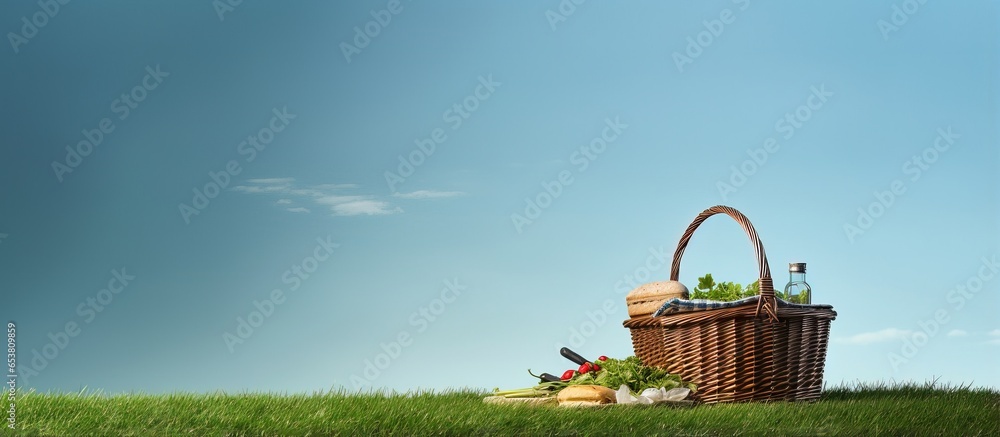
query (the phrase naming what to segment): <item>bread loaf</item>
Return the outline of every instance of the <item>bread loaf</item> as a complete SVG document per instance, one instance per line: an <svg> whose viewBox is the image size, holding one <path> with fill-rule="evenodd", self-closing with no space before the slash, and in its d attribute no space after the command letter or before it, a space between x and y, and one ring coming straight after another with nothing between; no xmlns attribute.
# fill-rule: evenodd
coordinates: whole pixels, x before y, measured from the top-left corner
<svg viewBox="0 0 1000 437"><path fill-rule="evenodd" d="M667 300L675 298L687 299L689 296L689 291L683 284L677 281L662 281L644 284L631 291L626 298L628 313L630 317L640 317L650 315L660 308Z"/></svg>
<svg viewBox="0 0 1000 437"><path fill-rule="evenodd" d="M559 406L570 407L582 407L612 404L616 403L616 392L609 388L596 385L571 385L561 390L557 397Z"/></svg>

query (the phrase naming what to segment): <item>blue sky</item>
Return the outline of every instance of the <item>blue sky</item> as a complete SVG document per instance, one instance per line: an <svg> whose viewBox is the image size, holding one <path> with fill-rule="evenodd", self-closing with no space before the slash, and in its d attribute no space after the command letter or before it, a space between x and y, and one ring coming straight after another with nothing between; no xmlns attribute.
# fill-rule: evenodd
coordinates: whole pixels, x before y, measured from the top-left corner
<svg viewBox="0 0 1000 437"><path fill-rule="evenodd" d="M931 380L999 387L1000 216L997 5L987 2L809 2L713 1L684 6L649 1L610 5L596 2L404 2L342 4L182 2L73 2L56 8L31 2L3 3L1 108L0 203L0 317L16 324L20 385L44 390L171 391L255 390L303 393L332 387L410 389L519 387L533 384L525 369L558 373L571 366L556 351L563 343L590 357L632 355L623 300L632 283L667 279L671 254L683 230L700 210L716 204L732 205L750 217L763 241L778 287L787 282L787 262L806 262L816 301L831 303L840 314L832 326L825 381ZM681 280L690 287L704 274L745 284L757 278L751 245L735 222L716 216L699 229L683 258Z"/></svg>

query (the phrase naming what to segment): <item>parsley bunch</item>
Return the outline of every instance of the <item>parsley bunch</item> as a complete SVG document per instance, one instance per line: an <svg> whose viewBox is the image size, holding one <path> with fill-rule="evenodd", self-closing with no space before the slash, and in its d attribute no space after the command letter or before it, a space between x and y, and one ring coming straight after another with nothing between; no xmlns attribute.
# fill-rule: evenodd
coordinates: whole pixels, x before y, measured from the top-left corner
<svg viewBox="0 0 1000 437"><path fill-rule="evenodd" d="M698 279L698 285L690 292L690 299L704 299L723 302L734 301L759 294L759 281L755 281L744 288L741 284L732 282L724 282L716 283L711 274L707 274Z"/></svg>

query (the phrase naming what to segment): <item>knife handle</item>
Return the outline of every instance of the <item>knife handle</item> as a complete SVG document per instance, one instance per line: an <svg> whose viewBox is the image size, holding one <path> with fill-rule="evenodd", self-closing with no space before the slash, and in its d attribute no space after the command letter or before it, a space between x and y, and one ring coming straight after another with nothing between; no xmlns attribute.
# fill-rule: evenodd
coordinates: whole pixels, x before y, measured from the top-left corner
<svg viewBox="0 0 1000 437"><path fill-rule="evenodd" d="M580 355L573 351L565 347L560 349L560 353L562 356L579 365L589 362L589 361Z"/></svg>
<svg viewBox="0 0 1000 437"><path fill-rule="evenodd" d="M539 375L540 379L544 382L557 382L562 380L558 377L547 373L541 373L543 374Z"/></svg>

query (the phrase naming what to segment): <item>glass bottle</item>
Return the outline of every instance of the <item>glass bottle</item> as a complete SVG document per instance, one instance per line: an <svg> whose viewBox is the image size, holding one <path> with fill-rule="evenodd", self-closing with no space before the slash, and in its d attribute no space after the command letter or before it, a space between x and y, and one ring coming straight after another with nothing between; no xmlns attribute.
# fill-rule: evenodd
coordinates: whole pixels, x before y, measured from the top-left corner
<svg viewBox="0 0 1000 437"><path fill-rule="evenodd" d="M812 296L810 285L806 281L805 275L806 273L806 263L789 263L789 281L785 287L782 298L787 302L799 304L811 304Z"/></svg>

